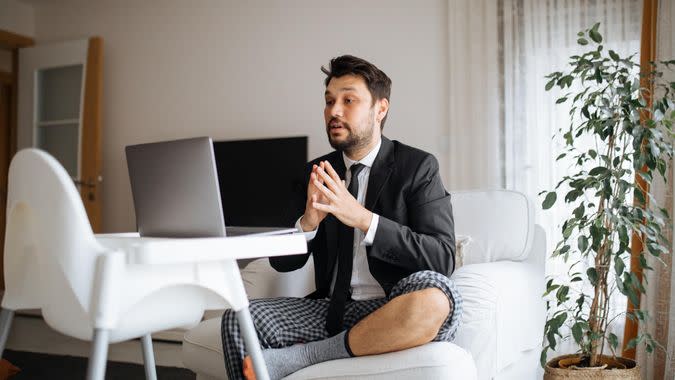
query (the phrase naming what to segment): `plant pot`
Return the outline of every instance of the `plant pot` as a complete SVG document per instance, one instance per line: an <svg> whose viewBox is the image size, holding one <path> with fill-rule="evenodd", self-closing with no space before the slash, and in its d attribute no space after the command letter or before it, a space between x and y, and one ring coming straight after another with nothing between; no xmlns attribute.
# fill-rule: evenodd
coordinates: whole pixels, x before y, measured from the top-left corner
<svg viewBox="0 0 675 380"><path fill-rule="evenodd" d="M608 356L604 355L601 357L602 367L576 367L574 363L581 363L581 356L577 354L572 355L565 355L554 358L546 363L544 376L544 380L566 380L570 379L589 380L601 379L614 380L641 380L640 370L635 361L630 359ZM560 361L570 366L567 368L561 368Z"/></svg>

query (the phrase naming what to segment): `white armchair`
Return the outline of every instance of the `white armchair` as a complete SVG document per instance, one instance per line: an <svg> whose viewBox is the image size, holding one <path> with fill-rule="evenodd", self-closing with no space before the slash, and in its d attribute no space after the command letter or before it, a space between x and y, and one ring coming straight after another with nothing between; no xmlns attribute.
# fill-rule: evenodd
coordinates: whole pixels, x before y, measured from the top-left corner
<svg viewBox="0 0 675 380"><path fill-rule="evenodd" d="M471 242L463 248L463 266L456 270L452 277L456 281L464 300L464 312L458 334L453 344L433 342L423 346L395 353L331 361L311 366L288 376L287 380L302 379L344 379L357 378L380 379L498 379L519 380L540 378L540 370L538 362L545 315L545 307L541 297L544 287L545 234L542 228L535 224L532 205L523 194L511 191L496 190L459 192L453 193L453 201L456 234L470 237ZM196 372L198 380L227 379L224 363L220 331L220 313L211 313L206 320L186 333L183 342L183 361L186 367ZM311 260L303 269L289 273L276 273L264 259L253 262L241 271L249 298L284 296L304 296L313 290L313 269Z"/></svg>

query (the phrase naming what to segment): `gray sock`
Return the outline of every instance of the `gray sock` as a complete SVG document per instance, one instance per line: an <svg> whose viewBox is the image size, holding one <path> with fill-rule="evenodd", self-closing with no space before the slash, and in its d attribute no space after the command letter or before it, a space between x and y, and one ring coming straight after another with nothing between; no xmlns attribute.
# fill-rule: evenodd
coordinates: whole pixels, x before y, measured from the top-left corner
<svg viewBox="0 0 675 380"><path fill-rule="evenodd" d="M321 341L312 342L305 344L297 344L292 346L279 349L267 349L263 350L263 354L269 373L271 380L275 380L280 379L308 366L330 360L345 358L352 356L347 347L346 340L346 336L347 330L339 334Z"/></svg>

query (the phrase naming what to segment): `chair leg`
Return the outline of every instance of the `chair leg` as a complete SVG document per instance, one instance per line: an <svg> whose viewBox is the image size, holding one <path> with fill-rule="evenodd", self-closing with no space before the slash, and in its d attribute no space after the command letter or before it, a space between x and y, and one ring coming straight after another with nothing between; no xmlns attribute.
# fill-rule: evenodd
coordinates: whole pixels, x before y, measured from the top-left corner
<svg viewBox="0 0 675 380"><path fill-rule="evenodd" d="M141 337L143 355L145 371L147 380L157 380L156 368L155 363L152 342L151 334L148 334Z"/></svg>
<svg viewBox="0 0 675 380"><path fill-rule="evenodd" d="M105 377L105 373L107 361L107 355L109 340L109 331L104 329L94 329L94 335L92 341L92 345L91 352L88 364L87 375L86 380L103 380Z"/></svg>
<svg viewBox="0 0 675 380"><path fill-rule="evenodd" d="M269 376L265 362L263 357L258 338L248 307L247 307L240 310L235 313L238 320L241 332L243 336L245 345L248 352L250 353L253 363L255 375L258 380L269 380Z"/></svg>
<svg viewBox="0 0 675 380"><path fill-rule="evenodd" d="M4 351L13 319L14 315L14 310L11 310L3 308L0 311L0 357L3 357Z"/></svg>

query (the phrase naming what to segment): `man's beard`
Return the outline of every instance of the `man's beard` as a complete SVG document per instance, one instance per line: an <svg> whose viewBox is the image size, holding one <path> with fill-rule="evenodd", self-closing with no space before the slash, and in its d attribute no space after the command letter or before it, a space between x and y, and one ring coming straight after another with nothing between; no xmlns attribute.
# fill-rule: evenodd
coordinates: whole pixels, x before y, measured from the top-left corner
<svg viewBox="0 0 675 380"><path fill-rule="evenodd" d="M352 127L347 123L341 123L342 127L345 128L348 133L345 139L341 141L337 141L332 138L330 132L330 124L336 119L333 119L328 123L327 130L328 139L331 146L336 150L349 154L361 148L368 146L370 142L372 142L374 131L374 122L370 116L368 119L368 128L363 129L362 134L354 133Z"/></svg>

